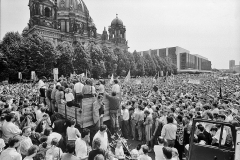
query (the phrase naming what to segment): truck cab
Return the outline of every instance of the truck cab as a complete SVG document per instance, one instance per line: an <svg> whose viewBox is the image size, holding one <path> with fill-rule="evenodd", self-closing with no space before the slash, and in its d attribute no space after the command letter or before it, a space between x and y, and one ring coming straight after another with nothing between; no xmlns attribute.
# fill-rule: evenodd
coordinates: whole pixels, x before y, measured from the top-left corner
<svg viewBox="0 0 240 160"><path fill-rule="evenodd" d="M207 120L195 118L193 121L190 138L189 150L187 159L190 160L234 160L235 153L236 133L236 128L230 123L219 121ZM209 131L213 139L211 144L206 144L197 142L196 140L196 136L198 128L198 124L201 124L211 126L217 126L217 134L215 130L215 136L213 132L214 131Z"/></svg>

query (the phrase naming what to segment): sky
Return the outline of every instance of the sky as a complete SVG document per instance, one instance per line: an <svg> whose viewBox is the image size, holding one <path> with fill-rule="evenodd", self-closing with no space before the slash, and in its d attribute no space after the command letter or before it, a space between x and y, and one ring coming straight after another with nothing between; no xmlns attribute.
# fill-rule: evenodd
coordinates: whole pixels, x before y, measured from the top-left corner
<svg viewBox="0 0 240 160"><path fill-rule="evenodd" d="M119 19L121 19L126 27L126 39L127 37L130 52L137 51L143 51L151 49L155 49L178 46L183 48L189 50L191 54L197 54L208 58L212 63L212 68L225 69L229 68L229 60L235 60L238 65L240 62L240 0L84 0L84 1L97 28L97 32L101 34L104 28L110 26L111 22L116 16L117 13ZM1 11L2 16L1 18L2 26L1 28L2 38L6 32L15 31L21 32L27 25L30 15L28 5L28 0L2 0Z"/></svg>

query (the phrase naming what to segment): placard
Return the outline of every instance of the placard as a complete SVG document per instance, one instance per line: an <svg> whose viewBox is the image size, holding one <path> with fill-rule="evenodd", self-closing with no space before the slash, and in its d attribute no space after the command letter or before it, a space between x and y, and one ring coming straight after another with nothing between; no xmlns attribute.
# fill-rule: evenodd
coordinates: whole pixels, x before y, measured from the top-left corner
<svg viewBox="0 0 240 160"><path fill-rule="evenodd" d="M54 68L53 71L54 76L56 73L58 76L58 68Z"/></svg>
<svg viewBox="0 0 240 160"><path fill-rule="evenodd" d="M35 80L36 75L35 72L36 71L31 71L31 79L34 80Z"/></svg>
<svg viewBox="0 0 240 160"><path fill-rule="evenodd" d="M20 72L18 72L18 79L22 79L22 73Z"/></svg>

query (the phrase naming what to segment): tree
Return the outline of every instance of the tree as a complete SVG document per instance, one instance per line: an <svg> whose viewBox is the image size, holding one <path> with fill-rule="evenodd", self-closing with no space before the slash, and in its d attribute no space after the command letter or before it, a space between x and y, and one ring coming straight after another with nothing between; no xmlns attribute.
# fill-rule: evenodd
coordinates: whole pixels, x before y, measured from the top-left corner
<svg viewBox="0 0 240 160"><path fill-rule="evenodd" d="M44 76L48 77L52 76L52 71L56 62L56 51L51 42L50 42L37 34L34 34L30 35L26 36L28 37L24 37L24 47L26 55L25 56L27 67L29 67L29 76L31 71L35 71L38 77Z"/></svg>
<svg viewBox="0 0 240 160"><path fill-rule="evenodd" d="M137 54L136 49L133 53L133 56L135 60L136 70L136 74L137 76L141 76L145 75L145 70L143 57L138 53Z"/></svg>
<svg viewBox="0 0 240 160"><path fill-rule="evenodd" d="M145 53L143 54L144 60L144 62L145 70L148 76L152 76L156 74L156 66L153 60L152 61L152 57L147 53Z"/></svg>
<svg viewBox="0 0 240 160"><path fill-rule="evenodd" d="M92 63L91 56L87 49L85 49L83 45L79 42L74 46L74 53L76 57L75 62L74 60L74 64L76 71L76 73L84 73L87 71L85 70L90 71L92 70Z"/></svg>
<svg viewBox="0 0 240 160"><path fill-rule="evenodd" d="M57 53L56 57L57 59L57 63L56 68L58 68L59 72L60 75L64 75L65 76L69 75L69 73L73 73L73 72L75 69L73 62L74 62L76 57L75 55L74 48L68 43L59 43L57 47L56 48Z"/></svg>
<svg viewBox="0 0 240 160"><path fill-rule="evenodd" d="M18 72L22 72L23 76L23 78L30 78L30 73L31 71L35 71L38 77L41 76L51 76L52 72L52 70L55 60L55 52L54 48L51 43L40 36L36 34L30 35L26 37L22 37L18 32L9 32L4 36L3 40L0 45L0 49L2 53L2 65L4 61L5 67L6 65L5 70L3 70L1 74L3 75L4 72L5 77L10 79L12 81L17 81L18 77Z"/></svg>
<svg viewBox="0 0 240 160"><path fill-rule="evenodd" d="M104 57L102 58L104 58L104 62L106 70L105 78L106 77L109 75L110 75L116 71L117 67L115 65L117 62L118 61L118 57L114 54L113 50L109 48L105 45L103 45L102 48L102 52Z"/></svg>

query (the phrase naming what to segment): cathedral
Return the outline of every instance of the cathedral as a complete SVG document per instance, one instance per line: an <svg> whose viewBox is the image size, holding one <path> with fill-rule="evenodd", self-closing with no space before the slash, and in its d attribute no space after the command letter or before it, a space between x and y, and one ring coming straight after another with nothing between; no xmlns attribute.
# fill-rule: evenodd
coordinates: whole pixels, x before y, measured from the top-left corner
<svg viewBox="0 0 240 160"><path fill-rule="evenodd" d="M108 32L104 26L103 34L98 34L96 27L83 0L29 0L30 18L28 25L23 31L23 35L29 35L27 34L37 33L46 39L52 42L55 46L59 43L65 42L69 42L71 44L77 41L81 42L84 45L90 42L94 42L98 44L104 45L104 44L113 49L118 47L123 50L128 50L128 46L126 38L126 29L122 21L116 15L116 18L112 20L110 27L109 25Z"/></svg>

